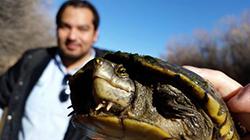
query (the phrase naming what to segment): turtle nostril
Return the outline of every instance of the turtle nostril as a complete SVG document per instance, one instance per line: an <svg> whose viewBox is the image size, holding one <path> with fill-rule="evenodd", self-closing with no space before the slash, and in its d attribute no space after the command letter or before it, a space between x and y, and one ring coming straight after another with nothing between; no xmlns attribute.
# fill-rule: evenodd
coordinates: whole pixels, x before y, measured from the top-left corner
<svg viewBox="0 0 250 140"><path fill-rule="evenodd" d="M96 64L101 65L103 64L103 61L100 59L98 58L95 60Z"/></svg>

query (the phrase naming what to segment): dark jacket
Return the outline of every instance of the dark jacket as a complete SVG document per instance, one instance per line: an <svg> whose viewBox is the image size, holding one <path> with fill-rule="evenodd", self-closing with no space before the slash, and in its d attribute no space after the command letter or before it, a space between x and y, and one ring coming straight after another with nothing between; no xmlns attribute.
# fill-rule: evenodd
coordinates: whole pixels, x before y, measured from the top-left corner
<svg viewBox="0 0 250 140"><path fill-rule="evenodd" d="M40 77L50 60L54 57L58 47L52 47L50 48L45 48L33 49L25 52L24 54L18 62L8 70L5 74L0 77L0 107L3 109L7 107L8 109L8 113L6 118L4 121L4 125L0 139L3 140L18 140L18 131L22 128L21 124L22 118L24 111L25 103L33 87L36 83ZM74 128L70 123L66 134L64 140L79 140L82 134ZM95 48L94 48L96 52L96 56L101 56L107 51Z"/></svg>

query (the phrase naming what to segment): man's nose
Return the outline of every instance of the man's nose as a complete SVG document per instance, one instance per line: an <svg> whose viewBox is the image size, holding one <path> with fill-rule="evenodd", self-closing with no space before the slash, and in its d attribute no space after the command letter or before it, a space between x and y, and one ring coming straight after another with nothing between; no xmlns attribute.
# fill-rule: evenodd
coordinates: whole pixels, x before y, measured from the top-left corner
<svg viewBox="0 0 250 140"><path fill-rule="evenodd" d="M71 29L69 32L68 37L68 39L73 40L75 40L77 37L77 31L75 29Z"/></svg>

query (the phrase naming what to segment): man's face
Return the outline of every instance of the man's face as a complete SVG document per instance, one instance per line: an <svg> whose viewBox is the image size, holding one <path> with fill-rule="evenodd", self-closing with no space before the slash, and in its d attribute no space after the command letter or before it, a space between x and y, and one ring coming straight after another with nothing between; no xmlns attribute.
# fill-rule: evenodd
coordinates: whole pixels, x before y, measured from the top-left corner
<svg viewBox="0 0 250 140"><path fill-rule="evenodd" d="M82 58L86 55L87 55L93 44L96 41L97 37L97 31L95 31L93 23L93 18L94 18L92 13L89 9L85 8L77 8L70 6L64 10L64 11L61 18L61 23L57 28L57 33L58 45L61 51L64 58L62 59L70 59L77 60Z"/></svg>

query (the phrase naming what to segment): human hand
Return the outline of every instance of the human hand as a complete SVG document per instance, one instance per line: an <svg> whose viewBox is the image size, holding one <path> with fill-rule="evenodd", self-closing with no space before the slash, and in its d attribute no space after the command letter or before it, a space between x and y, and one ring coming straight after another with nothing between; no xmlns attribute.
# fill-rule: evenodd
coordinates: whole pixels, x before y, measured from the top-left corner
<svg viewBox="0 0 250 140"><path fill-rule="evenodd" d="M214 87L220 94L224 100L227 100L235 94L242 88L242 85L237 82L222 72L221 71L204 68L199 68L191 66L183 66L183 67L188 69L194 72L210 82L214 85Z"/></svg>
<svg viewBox="0 0 250 140"><path fill-rule="evenodd" d="M243 138L250 139L250 133L249 135L250 129L250 84L249 84L244 87L234 80L222 72L220 71L210 69L193 67L191 66L184 66L184 68L186 68L196 73L205 79L206 79L212 83L214 87L220 94L226 103L229 109L232 113L232 115L237 123L240 123L245 132L243 133L248 133L248 135Z"/></svg>

